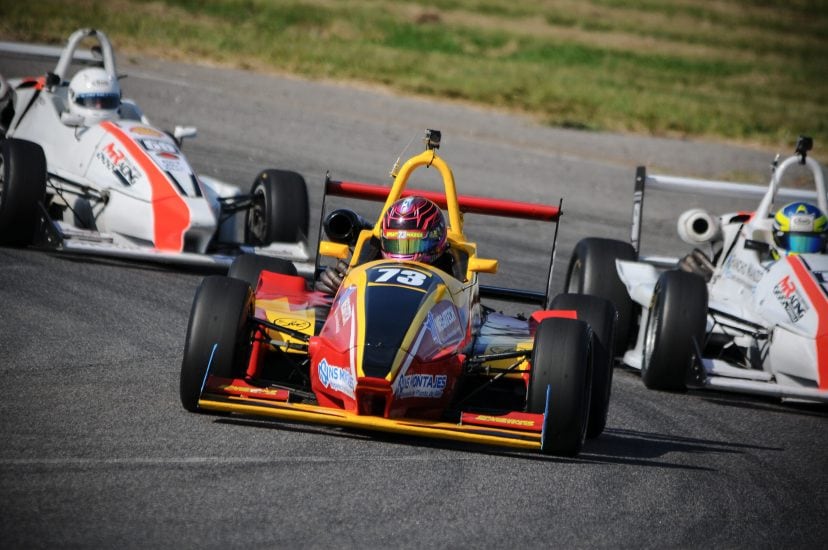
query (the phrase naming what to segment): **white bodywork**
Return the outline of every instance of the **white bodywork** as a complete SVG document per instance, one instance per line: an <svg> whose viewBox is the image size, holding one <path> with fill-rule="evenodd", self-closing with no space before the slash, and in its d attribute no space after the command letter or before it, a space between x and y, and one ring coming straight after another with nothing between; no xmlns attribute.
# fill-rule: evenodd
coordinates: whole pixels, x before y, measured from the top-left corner
<svg viewBox="0 0 828 550"><path fill-rule="evenodd" d="M822 169L816 161L807 156L804 161L813 176L815 191L778 189L784 170L803 160L793 155L778 166L767 188L697 179L647 176L645 187L743 197L761 197L758 208L749 216L737 213L714 217L698 208L687 212L679 219L679 234L686 242L696 245L712 241L721 243L721 251L708 286L707 339L716 338L739 350L743 360L708 356L708 349L702 350L703 385L710 388L804 400L828 402L828 257L825 253L783 256L775 261L765 253L773 247L771 205L796 200L816 201L823 212L828 212L828 203ZM641 369L645 331L661 267L677 264L678 258L642 258L640 262L616 261L618 274L633 301L642 306L637 341L623 356L624 364ZM694 228L693 219L705 221Z"/></svg>
<svg viewBox="0 0 828 550"><path fill-rule="evenodd" d="M88 36L98 39L103 69L116 75L114 56L106 36L99 31L84 29L74 33L63 51L52 76L33 78L0 80L0 107L11 101L15 114L6 127L5 137L27 140L40 145L47 160L47 207L51 218L58 248L81 253L90 253L173 263L212 265L228 265L239 252L266 254L293 260L301 272L309 273L313 269L306 242L276 243L263 248L243 245L243 215L223 213L221 200L243 195L237 186L195 174L179 147L179 137L195 135L195 128L177 128L174 137L152 126L134 102L124 99L117 118L88 126L68 110L68 71L78 44ZM227 246L214 247L217 241Z"/></svg>

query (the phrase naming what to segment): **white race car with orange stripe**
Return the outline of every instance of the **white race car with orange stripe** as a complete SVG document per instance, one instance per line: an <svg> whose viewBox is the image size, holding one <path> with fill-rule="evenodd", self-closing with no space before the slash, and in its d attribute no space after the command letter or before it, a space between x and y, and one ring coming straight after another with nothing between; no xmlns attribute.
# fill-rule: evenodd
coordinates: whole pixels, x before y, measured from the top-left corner
<svg viewBox="0 0 828 550"><path fill-rule="evenodd" d="M306 241L309 211L306 183L300 174L279 170L263 170L247 194L235 186L195 173L180 149L180 139L194 135L196 129L177 127L174 135L153 127L132 100L122 100L117 117L92 124L73 115L68 107L69 72L80 43L88 38L97 41L98 57L86 59L117 78L113 51L107 37L99 31L84 28L71 35L54 71L40 77L0 80L0 244L33 245L70 251L173 263L227 265L241 252L278 256L294 261L301 270L312 272Z"/></svg>
<svg viewBox="0 0 828 550"><path fill-rule="evenodd" d="M615 350L624 350L623 363L641 371L644 384L653 389L681 391L690 386L816 402L828 402L828 256L825 252L791 255L777 253L772 234L772 208L793 201L809 201L828 213L828 201L822 167L806 154L812 146L811 138L801 137L794 156L775 164L769 187L649 174L640 166L636 175L631 242L592 238L579 241L571 259L566 282L568 291L598 295L616 303L620 317ZM682 259L639 255L644 188L735 197L761 199L756 211L733 213L715 217L700 209L691 209L679 217L678 232L683 241L696 246L711 245L711 262L700 249ZM785 174L813 180L815 191L779 188Z"/></svg>

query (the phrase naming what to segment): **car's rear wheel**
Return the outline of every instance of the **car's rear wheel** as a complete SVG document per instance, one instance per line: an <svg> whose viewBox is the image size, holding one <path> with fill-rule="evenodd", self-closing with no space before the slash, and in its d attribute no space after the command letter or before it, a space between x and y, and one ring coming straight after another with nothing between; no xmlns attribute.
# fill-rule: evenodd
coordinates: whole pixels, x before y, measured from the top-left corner
<svg viewBox="0 0 828 550"><path fill-rule="evenodd" d="M269 169L261 172L255 180L251 188L252 203L247 212L245 227L245 242L252 245L264 246L274 242L299 242L307 238L309 227L309 203L306 182L300 174L290 171Z"/></svg>
<svg viewBox="0 0 828 550"><path fill-rule="evenodd" d="M180 399L185 409L192 412L202 412L197 406L208 373L223 378L234 378L244 376L251 343L249 317L253 311L253 299L251 287L245 281L221 276L210 276L205 278L196 292L191 311L187 330L180 376Z"/></svg>
<svg viewBox="0 0 828 550"><path fill-rule="evenodd" d="M15 139L0 140L0 243L15 246L25 246L32 243L38 220L38 202L43 200L46 187L46 159L41 146L28 141Z"/></svg>
<svg viewBox="0 0 828 550"><path fill-rule="evenodd" d="M257 287L260 274L263 270L286 275L298 275L297 269L293 263L284 259L253 254L242 254L234 259L228 271L228 277L235 278L246 282L254 289Z"/></svg>
<svg viewBox="0 0 828 550"><path fill-rule="evenodd" d="M552 302L550 309L575 310L579 319L589 324L593 335L593 364L592 389L587 438L599 437L606 425L611 394L614 361L613 346L616 318L616 311L614 305L605 299L594 296L575 294L560 294Z"/></svg>
<svg viewBox="0 0 828 550"><path fill-rule="evenodd" d="M569 293L594 295L608 300L614 304L618 314L618 319L614 339L614 353L623 354L628 347L635 311L634 304L629 295L625 286L618 277L615 260L635 261L637 257L635 250L629 243L613 239L597 238L585 238L578 242L571 256L565 282L565 290Z"/></svg>
<svg viewBox="0 0 828 550"><path fill-rule="evenodd" d="M585 439L590 408L592 367L592 337L590 327L583 321L561 318L550 318L542 321L536 331L531 363L532 367L527 398L527 410L531 413L545 413L541 449L544 454L575 456L581 449Z"/></svg>
<svg viewBox="0 0 828 550"><path fill-rule="evenodd" d="M661 274L654 290L653 305L650 309L646 325L644 339L641 374L644 384L651 389L674 391L685 391L687 374L697 346L700 351L703 346L706 329L707 307L708 294L704 279L695 274L671 269Z"/></svg>

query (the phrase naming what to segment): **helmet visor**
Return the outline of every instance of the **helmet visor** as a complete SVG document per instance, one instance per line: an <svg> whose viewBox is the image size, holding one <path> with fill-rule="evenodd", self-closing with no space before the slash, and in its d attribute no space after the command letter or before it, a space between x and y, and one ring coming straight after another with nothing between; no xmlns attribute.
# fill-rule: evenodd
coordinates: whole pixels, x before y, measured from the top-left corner
<svg viewBox="0 0 828 550"><path fill-rule="evenodd" d="M383 233L382 240L382 245L384 253L394 256L412 256L431 252L438 248L440 244L439 239L432 236L430 237L421 231L399 230L387 230Z"/></svg>
<svg viewBox="0 0 828 550"><path fill-rule="evenodd" d="M822 235L818 233L797 233L793 232L785 234L780 244L790 253L800 254L803 253L813 253L822 251L825 242Z"/></svg>
<svg viewBox="0 0 828 550"><path fill-rule="evenodd" d="M93 94L78 94L75 99L75 102L82 107L106 110L112 110L118 108L120 102L120 98L118 94L108 93L97 93Z"/></svg>

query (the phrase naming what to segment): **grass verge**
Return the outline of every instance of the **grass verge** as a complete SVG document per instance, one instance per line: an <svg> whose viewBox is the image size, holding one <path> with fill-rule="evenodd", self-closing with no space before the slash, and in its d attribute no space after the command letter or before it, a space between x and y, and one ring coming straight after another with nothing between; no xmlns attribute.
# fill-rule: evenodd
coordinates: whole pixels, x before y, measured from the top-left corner
<svg viewBox="0 0 828 550"><path fill-rule="evenodd" d="M39 0L35 2L0 0L0 39L61 44L74 29L91 25L108 33L118 52L133 52L189 61L209 62L255 70L285 72L307 77L371 82L402 91L532 113L551 126L713 139L760 144L788 150L800 133L814 136L818 148L828 140L828 0L550 0L407 0L155 0Z"/></svg>

